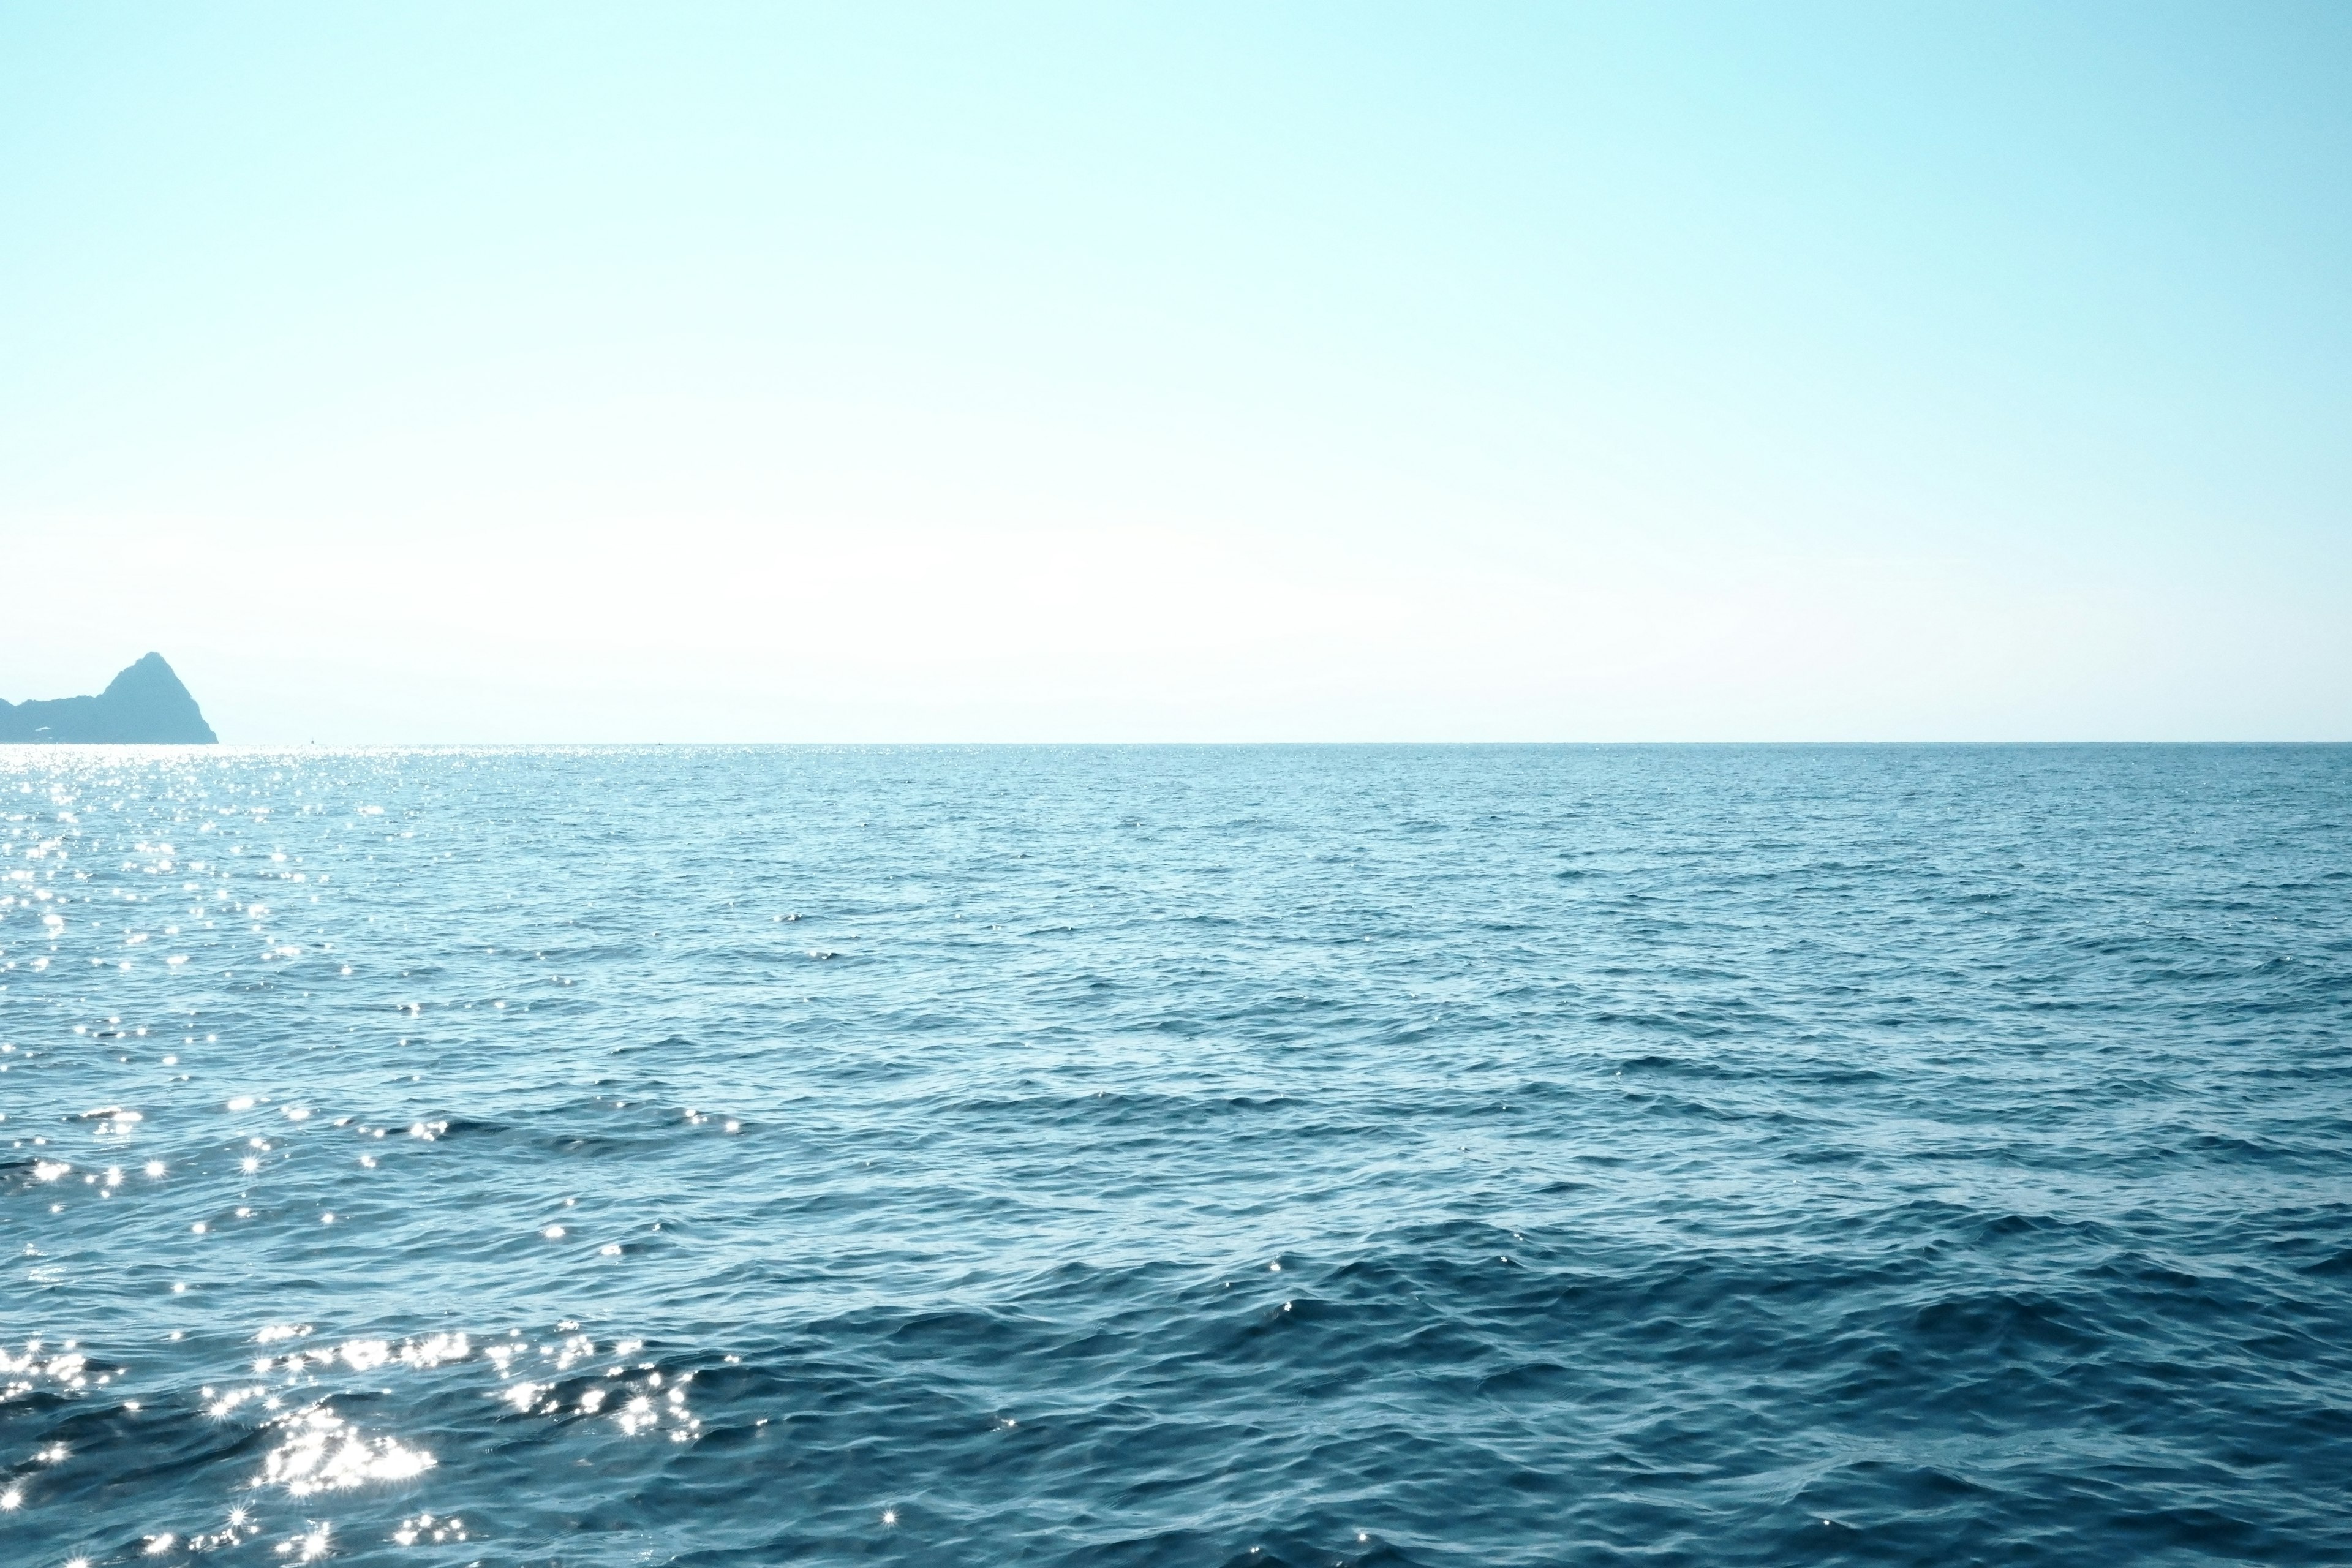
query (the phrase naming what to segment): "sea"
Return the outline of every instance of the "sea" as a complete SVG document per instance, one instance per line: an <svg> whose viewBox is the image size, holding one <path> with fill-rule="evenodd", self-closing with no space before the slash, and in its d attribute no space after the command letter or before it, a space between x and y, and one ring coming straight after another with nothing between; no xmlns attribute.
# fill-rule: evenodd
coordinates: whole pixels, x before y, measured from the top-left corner
<svg viewBox="0 0 2352 1568"><path fill-rule="evenodd" d="M426 749L0 748L0 1564L847 1564L1357 1565L2352 1563L2352 748L2324 746Z"/></svg>

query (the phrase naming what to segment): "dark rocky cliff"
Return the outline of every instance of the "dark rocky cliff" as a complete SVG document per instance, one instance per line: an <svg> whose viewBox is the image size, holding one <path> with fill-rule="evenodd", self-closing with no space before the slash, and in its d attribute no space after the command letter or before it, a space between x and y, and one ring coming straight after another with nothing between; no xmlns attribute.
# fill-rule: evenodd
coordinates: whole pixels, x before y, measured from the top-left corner
<svg viewBox="0 0 2352 1568"><path fill-rule="evenodd" d="M216 743L217 737L204 719L195 700L160 653L151 652L118 674L100 695L11 703L0 700L0 742Z"/></svg>

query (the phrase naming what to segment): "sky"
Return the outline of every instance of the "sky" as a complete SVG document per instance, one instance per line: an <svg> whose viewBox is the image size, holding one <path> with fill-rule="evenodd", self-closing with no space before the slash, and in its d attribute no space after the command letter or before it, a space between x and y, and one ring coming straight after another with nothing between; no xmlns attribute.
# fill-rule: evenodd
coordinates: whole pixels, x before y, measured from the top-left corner
<svg viewBox="0 0 2352 1568"><path fill-rule="evenodd" d="M225 741L260 744L539 742L2352 740L2352 8L2334 4L1414 5L154 4L0 1L0 698L89 692L150 647L172 659Z"/></svg>

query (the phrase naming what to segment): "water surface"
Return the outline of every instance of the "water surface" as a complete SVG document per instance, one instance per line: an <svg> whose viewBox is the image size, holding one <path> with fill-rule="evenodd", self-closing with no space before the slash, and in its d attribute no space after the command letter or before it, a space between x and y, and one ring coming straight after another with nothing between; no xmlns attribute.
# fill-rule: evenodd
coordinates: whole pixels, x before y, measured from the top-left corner
<svg viewBox="0 0 2352 1568"><path fill-rule="evenodd" d="M0 1563L2342 1563L2352 1559L2352 749L2183 748L705 749L419 752L12 749L0 769Z"/></svg>

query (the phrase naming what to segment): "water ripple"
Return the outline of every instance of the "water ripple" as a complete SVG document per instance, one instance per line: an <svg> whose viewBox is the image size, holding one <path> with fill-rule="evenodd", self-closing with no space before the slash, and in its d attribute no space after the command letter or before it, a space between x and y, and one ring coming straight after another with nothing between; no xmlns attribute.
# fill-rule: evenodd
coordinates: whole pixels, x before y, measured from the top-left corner
<svg viewBox="0 0 2352 1568"><path fill-rule="evenodd" d="M2347 1562L2343 1457L2352 1451L2351 750L2308 748L688 749L362 752L10 748L0 777L0 1560L14 1563L767 1563L782 1561L1296 1563Z"/></svg>

